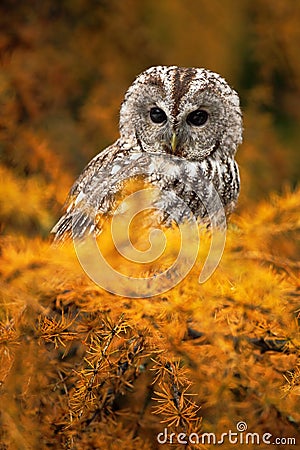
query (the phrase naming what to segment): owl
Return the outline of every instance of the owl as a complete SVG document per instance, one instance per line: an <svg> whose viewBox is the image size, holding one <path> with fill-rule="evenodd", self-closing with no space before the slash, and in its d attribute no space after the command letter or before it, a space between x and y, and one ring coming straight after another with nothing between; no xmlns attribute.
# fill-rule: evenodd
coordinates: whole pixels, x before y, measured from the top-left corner
<svg viewBox="0 0 300 450"><path fill-rule="evenodd" d="M56 240L61 240L68 236L82 236L95 230L95 216L111 214L117 194L127 178L143 174L146 180L163 192L173 192L173 196L163 197L159 205L163 212L162 221L168 221L168 212L175 221L182 221L190 211L200 222L207 217L207 206L215 201L211 191L217 192L219 203L228 217L236 205L239 192L240 182L238 167L234 158L238 146L242 140L242 117L238 95L219 74L203 68L188 68L173 66L154 66L139 75L127 91L121 106L119 126L120 136L117 141L95 156L89 163L71 188L65 207L65 213L52 230Z"/></svg>

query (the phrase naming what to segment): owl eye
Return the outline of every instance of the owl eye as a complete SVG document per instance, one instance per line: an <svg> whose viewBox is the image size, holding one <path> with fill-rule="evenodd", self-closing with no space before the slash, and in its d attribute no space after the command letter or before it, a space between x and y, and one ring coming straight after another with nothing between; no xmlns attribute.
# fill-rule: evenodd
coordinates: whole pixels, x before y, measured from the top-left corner
<svg viewBox="0 0 300 450"><path fill-rule="evenodd" d="M152 107L150 110L150 117L152 121L153 122L159 124L165 122L167 119L167 117L165 113L161 108L157 107Z"/></svg>
<svg viewBox="0 0 300 450"><path fill-rule="evenodd" d="M207 111L203 109L200 109L193 111L187 115L187 123L194 126L200 126L204 125L207 121L209 116Z"/></svg>

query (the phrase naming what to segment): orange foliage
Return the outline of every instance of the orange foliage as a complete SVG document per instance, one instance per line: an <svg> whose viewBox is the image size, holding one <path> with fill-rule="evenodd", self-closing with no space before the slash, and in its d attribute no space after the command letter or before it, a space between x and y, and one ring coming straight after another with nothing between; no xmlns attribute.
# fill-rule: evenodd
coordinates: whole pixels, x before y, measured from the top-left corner
<svg viewBox="0 0 300 450"><path fill-rule="evenodd" d="M160 2L131 0L127 2L111 1L37 2L28 0L19 4L5 0L0 5L0 101L1 105L0 126L0 263L1 282L0 303L0 378L2 399L0 409L0 448L4 450L60 448L79 449L134 449L184 448L180 445L159 445L156 436L168 427L169 433L221 433L236 429L236 422L245 421L250 432L270 433L275 437L294 437L300 444L299 226L300 191L297 187L300 166L299 151L300 139L298 102L300 89L299 34L300 3L281 0L236 1L194 0L186 4L180 0ZM209 245L204 235L201 241L200 260L180 284L164 294L147 299L122 298L108 293L90 281L79 264L71 244L58 248L50 245L48 235L59 214L68 190L76 174L93 154L117 137L117 111L124 91L136 74L149 66L160 63L207 67L223 74L241 95L245 120L245 143L237 153L242 175L242 193L237 212L231 217L224 256L217 270L206 283L198 285L199 268ZM112 261L121 267L122 263L115 255L112 242L108 239L102 244ZM178 245L178 232L167 228L168 243L174 251ZM206 442L183 447L208 449L216 447ZM232 448L227 441L223 448Z"/></svg>

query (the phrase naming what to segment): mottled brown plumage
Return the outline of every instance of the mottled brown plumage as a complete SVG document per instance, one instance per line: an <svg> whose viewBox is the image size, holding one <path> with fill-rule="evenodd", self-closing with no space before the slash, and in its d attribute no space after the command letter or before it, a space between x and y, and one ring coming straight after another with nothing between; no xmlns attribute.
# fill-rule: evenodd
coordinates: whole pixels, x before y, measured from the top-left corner
<svg viewBox="0 0 300 450"><path fill-rule="evenodd" d="M171 191L183 201L189 210L200 220L205 219L209 202L215 202L212 192L212 184L218 194L226 214L230 214L236 203L239 192L239 173L234 157L237 147L242 142L242 118L237 94L220 75L205 69L156 66L147 70L137 77L126 93L120 112L120 137L116 142L93 158L72 187L67 201L65 213L53 229L57 240L71 234L78 236L95 230L94 215L112 213L115 196L122 187L124 180L136 175L141 175L164 192ZM163 217L165 221L171 211L172 220L181 220L188 215L171 194L169 199L162 200L158 206L164 211Z"/></svg>

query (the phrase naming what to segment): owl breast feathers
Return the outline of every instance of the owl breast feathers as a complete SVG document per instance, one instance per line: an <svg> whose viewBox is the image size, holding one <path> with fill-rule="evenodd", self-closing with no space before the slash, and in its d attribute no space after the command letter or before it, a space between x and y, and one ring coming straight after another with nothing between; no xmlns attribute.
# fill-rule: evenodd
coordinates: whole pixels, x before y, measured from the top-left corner
<svg viewBox="0 0 300 450"><path fill-rule="evenodd" d="M175 66L156 66L149 69L138 76L125 94L120 113L120 136L118 140L93 158L73 185L66 203L66 212L52 230L57 241L68 236L81 236L95 230L95 216L112 213L116 195L122 188L122 184L131 177L143 175L145 179L164 192L173 192L175 196L170 195L160 207L164 212L163 216L166 221L170 211L173 220L182 221L186 215L184 204L200 222L207 217L207 204L214 201L212 190L216 191L227 216L234 209L239 193L239 176L238 167L234 157L238 146L242 140L242 117L237 94L220 75L202 68L183 68ZM175 197L180 199L179 203L174 200Z"/></svg>

